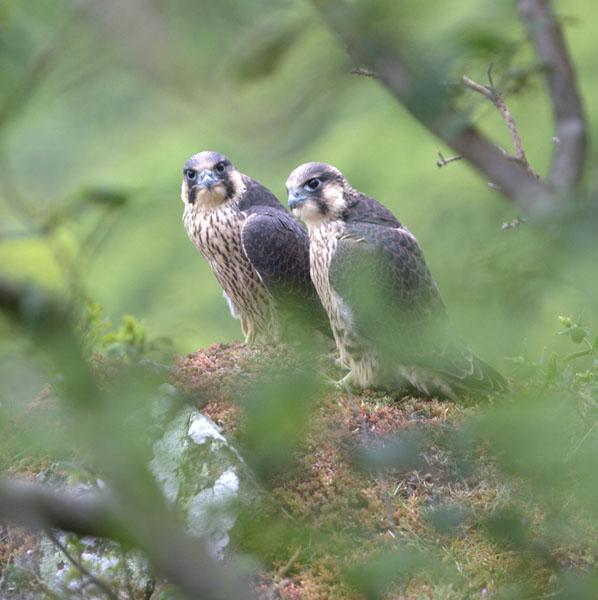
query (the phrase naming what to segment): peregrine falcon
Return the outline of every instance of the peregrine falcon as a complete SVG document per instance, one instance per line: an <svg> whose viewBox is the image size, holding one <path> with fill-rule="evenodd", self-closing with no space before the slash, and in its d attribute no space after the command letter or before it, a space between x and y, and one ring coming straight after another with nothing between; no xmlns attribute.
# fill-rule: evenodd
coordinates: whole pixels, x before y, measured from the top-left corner
<svg viewBox="0 0 598 600"><path fill-rule="evenodd" d="M312 162L300 166L292 172L286 183L291 211L307 224L310 238L310 263L312 280L328 314L341 359L350 369L348 380L359 387L378 387L393 390L411 385L428 395L437 392L452 397L459 391L495 392L506 388L506 381L500 374L473 353L451 330L445 306L415 237L379 202L353 189L340 171L330 165Z"/></svg>
<svg viewBox="0 0 598 600"><path fill-rule="evenodd" d="M183 223L190 239L208 262L222 288L233 316L240 319L246 342L277 340L286 336L297 321L301 321L300 329L305 330L305 321L332 337L327 317L309 276L309 242L306 230L289 213L268 189L256 181L239 172L224 154L206 151L194 155L184 164L181 196L184 203Z"/></svg>

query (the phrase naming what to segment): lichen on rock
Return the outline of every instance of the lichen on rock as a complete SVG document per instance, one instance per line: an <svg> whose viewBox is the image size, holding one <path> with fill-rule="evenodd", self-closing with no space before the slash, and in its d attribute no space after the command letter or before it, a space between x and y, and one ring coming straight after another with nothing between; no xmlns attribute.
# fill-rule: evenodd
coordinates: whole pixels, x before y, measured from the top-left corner
<svg viewBox="0 0 598 600"><path fill-rule="evenodd" d="M163 490L168 501L182 511L190 533L204 538L214 556L222 560L231 551L230 544L239 510L279 510L272 499L256 484L245 462L237 450L223 435L220 428L210 419L193 407L186 407L171 421L162 438L154 444L154 457L150 463L150 469Z"/></svg>

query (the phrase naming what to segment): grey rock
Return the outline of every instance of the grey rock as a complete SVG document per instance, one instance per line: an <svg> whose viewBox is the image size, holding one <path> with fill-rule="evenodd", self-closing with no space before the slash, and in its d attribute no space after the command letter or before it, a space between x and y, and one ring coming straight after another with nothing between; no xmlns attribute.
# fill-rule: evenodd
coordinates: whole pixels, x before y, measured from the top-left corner
<svg viewBox="0 0 598 600"><path fill-rule="evenodd" d="M255 511L255 515L281 514L281 508L255 482L247 465L235 447L228 441L214 422L193 407L180 408L176 392L170 386L159 390L164 401L156 400L153 452L154 456L149 465L167 500L182 516L190 534L202 538L213 555L220 560L236 560L238 546L241 511ZM92 577L80 570L46 534L39 534L36 548L13 561L10 572L0 583L0 600L31 600L56 596L66 598L105 598L106 594L93 578L101 580L120 598L129 598L132 589L136 598L151 598L154 590L154 579L147 561L139 551L124 552L118 544L110 540L80 536L56 531L54 536L67 551ZM67 490L76 495L95 493L101 488L104 494L110 492L101 480L73 482L73 472L66 474L56 467L40 477L40 483ZM79 475L84 480L83 469ZM174 413L174 418L166 419Z"/></svg>
<svg viewBox="0 0 598 600"><path fill-rule="evenodd" d="M220 428L210 419L195 409L187 407L171 422L163 437L154 444L154 458L150 464L150 468L169 502L182 510L186 518L188 530L191 534L203 537L213 555L223 560L234 549L231 544L231 535L234 539L238 515L241 510L280 511L271 498L259 488L245 462L234 446L223 436Z"/></svg>

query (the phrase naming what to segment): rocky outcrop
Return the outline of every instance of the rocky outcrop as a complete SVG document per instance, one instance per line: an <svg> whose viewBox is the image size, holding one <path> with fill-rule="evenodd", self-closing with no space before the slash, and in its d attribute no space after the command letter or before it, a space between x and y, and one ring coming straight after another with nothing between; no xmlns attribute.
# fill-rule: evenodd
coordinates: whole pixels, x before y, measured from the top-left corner
<svg viewBox="0 0 598 600"><path fill-rule="evenodd" d="M160 392L153 400L156 425L162 432L153 444L153 456L149 466L167 501L182 518L189 533L203 539L212 555L219 560L232 560L240 539L238 515L254 512L263 518L269 514L280 514L281 510L271 497L259 487L238 450L223 434L221 428L194 406L184 405L173 418L165 421L165 415L171 415L173 403L181 404L176 391L169 383L160 387ZM0 590L2 600L43 597L54 594L64 597L105 598L108 590L118 598L151 598L154 590L154 580L148 561L138 551L126 551L111 540L78 536L61 531L48 534L38 534L35 546L14 560ZM68 483L69 479L57 466L44 476L47 484L80 496L106 486L101 482Z"/></svg>

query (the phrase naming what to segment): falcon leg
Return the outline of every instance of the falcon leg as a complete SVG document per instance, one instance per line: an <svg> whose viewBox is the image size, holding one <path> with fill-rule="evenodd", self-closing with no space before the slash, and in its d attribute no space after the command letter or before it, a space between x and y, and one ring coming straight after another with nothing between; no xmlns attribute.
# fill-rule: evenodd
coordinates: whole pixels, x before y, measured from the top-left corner
<svg viewBox="0 0 598 600"><path fill-rule="evenodd" d="M341 380L337 382L337 386L338 385L340 389L346 389L346 386L351 387L353 383L353 372L350 370Z"/></svg>
<svg viewBox="0 0 598 600"><path fill-rule="evenodd" d="M347 387L350 388L353 382L352 373L350 370L346 375L339 380L336 380L326 375L322 374L322 378L323 377L326 384L338 391L346 391Z"/></svg>
<svg viewBox="0 0 598 600"><path fill-rule="evenodd" d="M242 331L245 336L245 344L249 345L253 345L256 340L256 332L254 328L252 322L251 324L243 314L240 318L241 322Z"/></svg>

